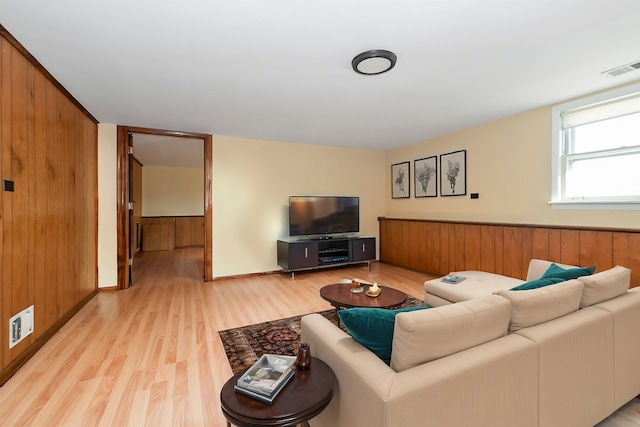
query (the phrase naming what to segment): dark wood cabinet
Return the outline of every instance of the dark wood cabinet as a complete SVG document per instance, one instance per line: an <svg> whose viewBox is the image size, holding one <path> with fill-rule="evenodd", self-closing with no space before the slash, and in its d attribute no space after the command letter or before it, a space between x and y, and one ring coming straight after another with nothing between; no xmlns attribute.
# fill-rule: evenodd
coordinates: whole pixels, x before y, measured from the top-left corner
<svg viewBox="0 0 640 427"><path fill-rule="evenodd" d="M307 270L347 264L369 262L376 259L376 237L345 237L341 238L320 239L316 240L289 239L277 241L277 261L284 271L293 272L299 270Z"/></svg>
<svg viewBox="0 0 640 427"><path fill-rule="evenodd" d="M365 261L375 259L376 253L376 243L375 238L362 238L349 241L351 247L350 251L351 257L351 261L356 262L361 261Z"/></svg>
<svg viewBox="0 0 640 427"><path fill-rule="evenodd" d="M279 265L288 270L301 269L314 267L318 265L318 247L317 242L310 241L302 242L287 242L279 240L277 248L278 260Z"/></svg>

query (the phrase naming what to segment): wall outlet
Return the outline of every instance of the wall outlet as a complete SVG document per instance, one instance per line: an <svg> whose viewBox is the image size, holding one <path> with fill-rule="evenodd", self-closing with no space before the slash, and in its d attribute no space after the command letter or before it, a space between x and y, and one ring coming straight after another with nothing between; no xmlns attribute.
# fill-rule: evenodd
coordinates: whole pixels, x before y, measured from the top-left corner
<svg viewBox="0 0 640 427"><path fill-rule="evenodd" d="M9 348L12 348L33 332L34 316L34 307L33 305L20 312L9 319Z"/></svg>

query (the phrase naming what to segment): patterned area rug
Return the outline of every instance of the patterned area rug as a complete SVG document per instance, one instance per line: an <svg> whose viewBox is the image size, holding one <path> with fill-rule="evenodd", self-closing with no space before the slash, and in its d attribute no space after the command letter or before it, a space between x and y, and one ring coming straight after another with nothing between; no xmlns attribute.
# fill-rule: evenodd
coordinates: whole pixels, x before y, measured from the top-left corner
<svg viewBox="0 0 640 427"><path fill-rule="evenodd" d="M223 344L228 360L233 372L236 373L249 367L261 356L266 353L294 356L300 339L301 327L300 320L302 316L295 316L289 318L281 319L218 332ZM334 309L318 312L336 325L338 318L336 311ZM425 304L420 300L409 295L402 307L416 306Z"/></svg>

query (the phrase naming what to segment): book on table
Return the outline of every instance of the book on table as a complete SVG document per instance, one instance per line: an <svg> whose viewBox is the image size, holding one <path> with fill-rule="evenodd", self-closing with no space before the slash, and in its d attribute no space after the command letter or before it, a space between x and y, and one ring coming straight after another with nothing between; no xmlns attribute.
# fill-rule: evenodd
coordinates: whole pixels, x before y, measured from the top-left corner
<svg viewBox="0 0 640 427"><path fill-rule="evenodd" d="M272 403L275 398L294 373L295 356L287 356L271 354L264 354L238 379L235 388L236 391L257 399L267 403Z"/></svg>
<svg viewBox="0 0 640 427"><path fill-rule="evenodd" d="M441 281L448 283L455 284L459 283L464 280L466 279L466 277L453 275L448 275L441 278Z"/></svg>

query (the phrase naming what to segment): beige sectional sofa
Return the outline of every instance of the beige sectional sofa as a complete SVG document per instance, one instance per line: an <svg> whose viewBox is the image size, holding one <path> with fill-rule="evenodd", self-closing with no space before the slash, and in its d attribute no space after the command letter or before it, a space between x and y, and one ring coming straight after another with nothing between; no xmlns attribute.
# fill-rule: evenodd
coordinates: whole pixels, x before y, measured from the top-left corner
<svg viewBox="0 0 640 427"><path fill-rule="evenodd" d="M338 384L334 398L326 410L311 421L312 427L438 426L455 427L593 426L640 393L640 290L629 290L630 271L622 266L589 276L527 291L498 290L496 295L489 295L429 309L396 314L390 366L322 316L314 314L302 318L302 338L310 344L313 354L326 362L335 372Z"/></svg>

